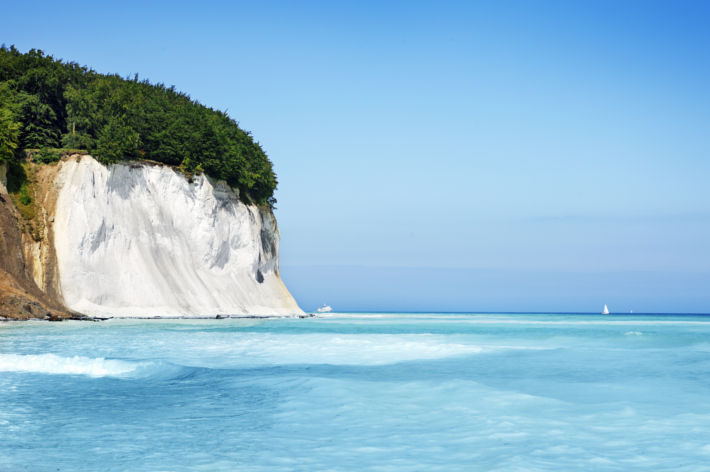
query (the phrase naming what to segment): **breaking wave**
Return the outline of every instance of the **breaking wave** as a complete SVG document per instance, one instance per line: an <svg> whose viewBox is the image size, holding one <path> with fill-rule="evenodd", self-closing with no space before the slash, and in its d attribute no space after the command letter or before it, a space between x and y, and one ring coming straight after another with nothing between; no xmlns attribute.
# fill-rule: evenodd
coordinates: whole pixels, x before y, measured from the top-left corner
<svg viewBox="0 0 710 472"><path fill-rule="evenodd" d="M83 375L90 377L118 377L133 374L142 368L146 367L146 363L76 356L72 357L64 357L53 354L23 355L12 354L0 354L0 372L18 372L52 374Z"/></svg>

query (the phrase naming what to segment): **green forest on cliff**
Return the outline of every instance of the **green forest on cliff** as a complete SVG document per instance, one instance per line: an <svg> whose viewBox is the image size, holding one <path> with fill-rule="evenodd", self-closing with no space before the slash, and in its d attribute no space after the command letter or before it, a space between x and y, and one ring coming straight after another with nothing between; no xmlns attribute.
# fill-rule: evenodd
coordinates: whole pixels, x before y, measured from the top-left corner
<svg viewBox="0 0 710 472"><path fill-rule="evenodd" d="M171 87L142 80L98 73L78 64L55 59L39 50L22 53L13 46L9 47L0 46L0 161L24 158L26 149L37 149L33 159L44 162L58 160L64 149L85 149L104 164L133 159L145 159L179 167L188 174L204 172L211 177L224 180L234 188L239 188L241 199L262 204L275 202L273 195L277 183L270 161L258 143L224 112L208 108Z"/></svg>

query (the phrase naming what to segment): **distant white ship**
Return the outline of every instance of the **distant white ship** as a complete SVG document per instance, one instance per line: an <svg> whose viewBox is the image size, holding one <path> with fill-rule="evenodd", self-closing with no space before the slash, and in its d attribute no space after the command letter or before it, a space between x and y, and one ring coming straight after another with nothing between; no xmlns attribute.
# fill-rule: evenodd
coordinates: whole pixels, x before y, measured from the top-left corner
<svg viewBox="0 0 710 472"><path fill-rule="evenodd" d="M316 310L319 313L328 313L332 311L332 307L328 305L325 304Z"/></svg>
<svg viewBox="0 0 710 472"><path fill-rule="evenodd" d="M610 314L609 310L606 304L605 304L603 309L602 314L606 315Z"/></svg>

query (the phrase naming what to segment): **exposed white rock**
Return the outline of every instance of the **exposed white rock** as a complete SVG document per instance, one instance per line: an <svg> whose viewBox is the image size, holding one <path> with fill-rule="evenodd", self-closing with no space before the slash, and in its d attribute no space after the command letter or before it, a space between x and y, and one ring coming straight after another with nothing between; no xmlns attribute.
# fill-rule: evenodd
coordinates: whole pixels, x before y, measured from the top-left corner
<svg viewBox="0 0 710 472"><path fill-rule="evenodd" d="M278 272L278 252L279 236L274 217L270 211L243 204L229 187L202 176L195 177L193 183L169 167L145 164L121 164L105 167L89 156L64 161L57 177L58 193L54 227L55 243L61 290L65 305L87 315L123 317L247 315L293 315L303 313L282 282Z"/></svg>

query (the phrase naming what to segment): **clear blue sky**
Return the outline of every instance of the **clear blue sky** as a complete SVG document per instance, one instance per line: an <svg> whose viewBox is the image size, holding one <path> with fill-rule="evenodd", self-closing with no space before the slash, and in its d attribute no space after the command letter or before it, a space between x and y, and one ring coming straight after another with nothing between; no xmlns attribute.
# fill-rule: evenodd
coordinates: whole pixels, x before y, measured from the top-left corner
<svg viewBox="0 0 710 472"><path fill-rule="evenodd" d="M613 310L710 312L710 1L589 1L391 2L167 2L12 2L4 6L0 41L24 51L32 47L97 69L172 84L208 106L226 110L259 140L274 163L279 179L277 215L282 233L282 275L305 310L326 302L341 310L556 311L599 311L604 302Z"/></svg>

